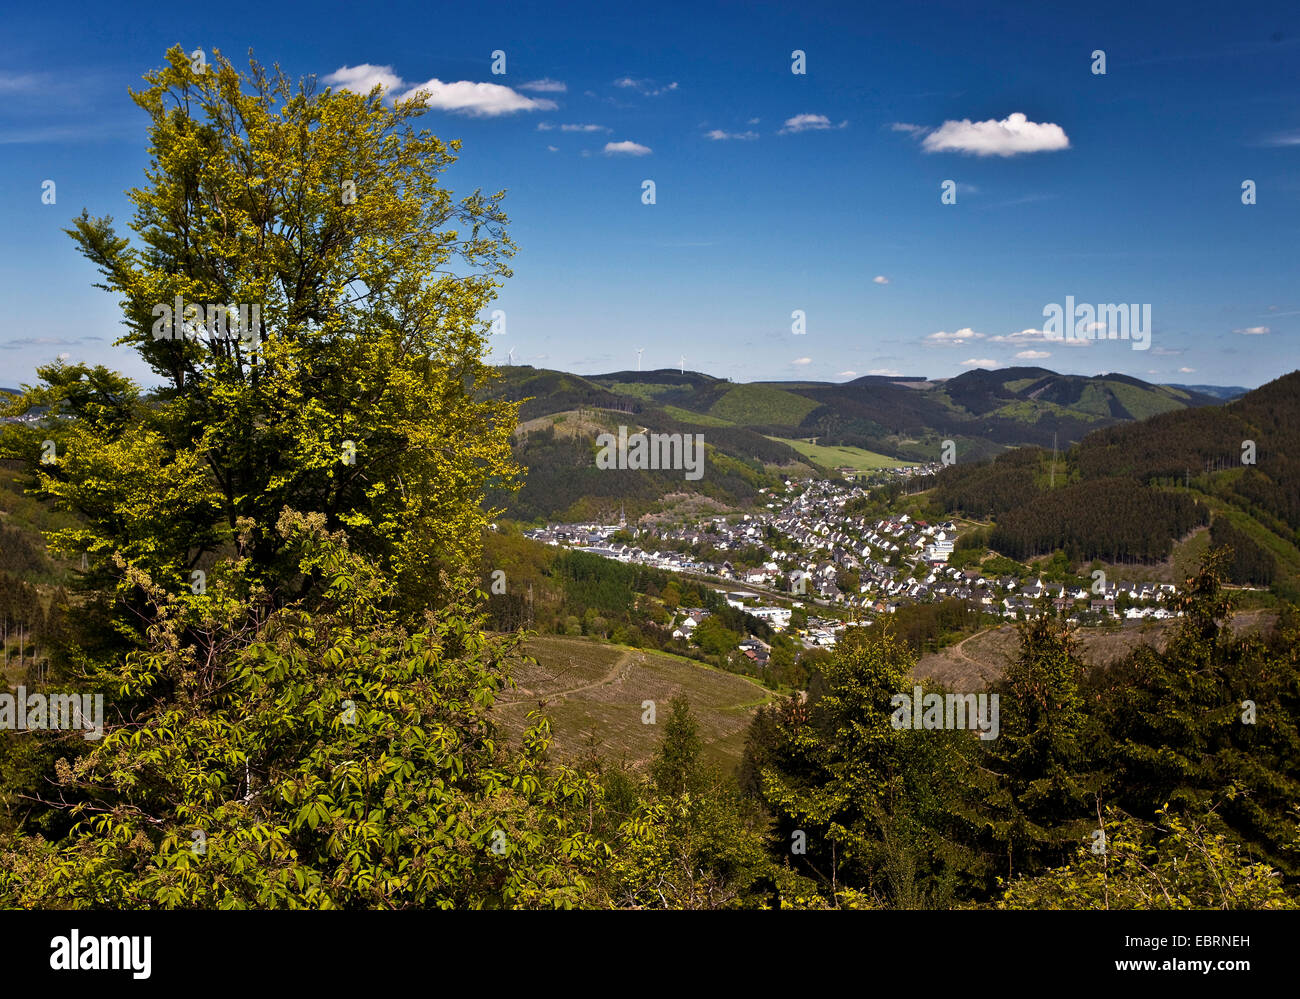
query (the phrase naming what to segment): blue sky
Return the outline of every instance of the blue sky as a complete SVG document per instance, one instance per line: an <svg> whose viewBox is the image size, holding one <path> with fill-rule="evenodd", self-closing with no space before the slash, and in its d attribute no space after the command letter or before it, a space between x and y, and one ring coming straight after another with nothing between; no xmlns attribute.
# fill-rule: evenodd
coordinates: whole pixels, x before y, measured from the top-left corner
<svg viewBox="0 0 1300 999"><path fill-rule="evenodd" d="M120 335L118 307L62 230L82 208L129 222L125 190L143 182L145 119L126 94L173 44L281 64L289 75L389 83L395 93L426 84L435 99L423 125L465 144L446 181L454 192L503 189L519 256L497 305L506 311L506 335L493 337L493 358L587 373L633 368L640 347L645 369L679 366L739 380L842 380L871 372L950 377L970 368L1031 364L1082 374L1117 371L1160 382L1256 385L1300 366L1300 7L1294 3L1180 4L1176 15L1127 3L1001 5L984 12L968 4L589 4L535 5L263 3L157 7L129 2L109 5L27 5L7 11L0 56L0 386L33 380L35 366L62 354L152 380ZM1150 350L1117 340L1069 346L1042 338L1043 308L1071 296L1079 303L1142 302L1153 310ZM1255 181L1257 204L1242 205L1242 181ZM56 181L57 203L42 204L42 181ZM806 53L806 74L791 73L794 49ZM941 184L956 183L956 204L941 204ZM506 52L506 74L491 73L494 50ZM806 334L791 333L793 311L806 314ZM643 180L655 181L655 204L642 204ZM1106 52L1106 75L1092 73L1096 49Z"/></svg>

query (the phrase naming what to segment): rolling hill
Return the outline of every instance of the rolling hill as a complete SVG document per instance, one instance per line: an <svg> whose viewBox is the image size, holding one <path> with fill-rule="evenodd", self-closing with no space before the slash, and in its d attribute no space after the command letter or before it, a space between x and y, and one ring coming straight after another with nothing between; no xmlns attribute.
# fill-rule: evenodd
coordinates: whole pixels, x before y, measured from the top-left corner
<svg viewBox="0 0 1300 999"><path fill-rule="evenodd" d="M869 376L842 383L804 381L735 383L698 372L670 370L626 371L587 376L523 365L502 367L493 393L521 404L517 455L530 471L527 485L517 497L496 497L510 515L526 520L556 517L581 519L626 502L630 513L645 512L676 492L702 493L724 506L746 505L779 480L776 473L828 472L839 464L861 467L937 460L944 440L953 440L964 459L991 458L1014 446L1068 446L1098 429L1169 413L1222 405L1222 400L1198 388L1157 385L1124 375L1068 376L1037 367L971 371L947 380ZM621 425L657 433L703 433L709 455L709 474L698 483L683 483L680 474L645 471L606 477L594 468L594 435Z"/></svg>
<svg viewBox="0 0 1300 999"><path fill-rule="evenodd" d="M1168 557L1177 539L1208 523L1211 543L1234 548L1233 581L1246 584L1269 585L1300 593L1300 447L1300 371L1291 372L1222 406L1187 408L1159 413L1143 421L1109 425L1090 433L1052 463L1050 452L1025 447L986 463L960 462L937 475L933 496L945 510L995 518L996 525L989 538L989 547L1022 561L1063 548L1074 559L1148 563Z"/></svg>

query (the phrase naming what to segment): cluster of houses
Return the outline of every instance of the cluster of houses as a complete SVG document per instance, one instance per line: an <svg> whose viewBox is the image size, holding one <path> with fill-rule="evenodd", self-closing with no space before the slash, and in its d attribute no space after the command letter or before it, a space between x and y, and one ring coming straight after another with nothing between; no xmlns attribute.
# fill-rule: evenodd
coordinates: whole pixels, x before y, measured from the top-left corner
<svg viewBox="0 0 1300 999"><path fill-rule="evenodd" d="M805 600L862 621L905 604L955 598L979 603L986 611L1011 619L1030 616L1046 601L1071 621L1173 617L1167 602L1176 589L1168 584L1099 581L1087 587L1031 579L1023 582L1012 576L986 577L979 569L948 566L957 536L954 522L925 523L903 514L874 518L845 514L844 506L867 491L857 484L816 479L786 481L784 490L764 490L767 513L709 517L696 523L656 529L637 528L629 532L624 517L616 524L557 524L524 532L530 537L549 544L577 548L612 559L754 587L756 591L726 590L726 601L782 631L790 627L791 609L775 602L781 598L803 608ZM824 620L812 618L799 636L805 646L833 645L845 622L831 616ZM706 611L690 610L676 623L675 637L688 638ZM856 582L856 593L841 589L846 579ZM762 659L761 642L746 651ZM634 535L631 542L613 540L619 533ZM708 552L707 559L691 552Z"/></svg>
<svg viewBox="0 0 1300 999"><path fill-rule="evenodd" d="M762 603L763 598L758 594L746 591L717 591L722 594L728 605L744 611L751 616L766 623L776 632L786 632L790 627L794 608ZM846 627L845 621L808 616L806 627L798 630L797 637L806 648L835 645L837 635ZM689 641L694 631L711 613L702 608L680 608L674 622L673 638ZM755 637L750 637L739 643L738 650L757 665L766 666L770 653L770 645ZM802 602L795 602L795 606L802 607Z"/></svg>

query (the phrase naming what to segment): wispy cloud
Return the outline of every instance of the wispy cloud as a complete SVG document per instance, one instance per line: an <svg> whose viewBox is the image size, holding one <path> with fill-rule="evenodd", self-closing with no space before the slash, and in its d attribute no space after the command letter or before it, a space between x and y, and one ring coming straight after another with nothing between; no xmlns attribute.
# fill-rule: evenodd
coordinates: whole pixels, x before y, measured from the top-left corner
<svg viewBox="0 0 1300 999"><path fill-rule="evenodd" d="M520 85L520 89L533 92L554 93L562 93L567 92L567 86L564 82L552 80L547 78L537 80L528 82Z"/></svg>
<svg viewBox="0 0 1300 999"><path fill-rule="evenodd" d="M746 141L759 139L758 133L751 130L739 133L730 133L719 129L715 129L706 133L705 137L713 141L741 140Z"/></svg>
<svg viewBox="0 0 1300 999"><path fill-rule="evenodd" d="M847 120L841 122L837 125L833 125L826 115L805 113L791 117L785 120L783 128L779 130L778 134L795 134L808 131L814 131L829 130L835 128L843 128L847 126Z"/></svg>
<svg viewBox="0 0 1300 999"><path fill-rule="evenodd" d="M0 94L13 94L37 92L43 88L42 78L35 74L17 74L0 72Z"/></svg>
<svg viewBox="0 0 1300 999"><path fill-rule="evenodd" d="M74 143L115 139L130 140L140 134L140 128L130 121L101 120L55 125L44 125L25 128L0 128L0 146L9 145L69 142Z"/></svg>
<svg viewBox="0 0 1300 999"><path fill-rule="evenodd" d="M1042 329L1030 328L1004 335L996 335L988 338L988 342L1029 348L1044 345L1050 342L1053 346L1076 347L1086 348L1092 341L1085 338L1066 337L1061 339L1048 338ZM1104 324L1098 324L1104 329Z"/></svg>
<svg viewBox="0 0 1300 999"><path fill-rule="evenodd" d="M890 279L883 275L877 275L872 279L873 283L880 285L887 285L890 283Z"/></svg>
<svg viewBox="0 0 1300 999"><path fill-rule="evenodd" d="M812 359L808 357L795 358L791 363L792 365L803 366L810 364Z"/></svg>
<svg viewBox="0 0 1300 999"><path fill-rule="evenodd" d="M963 367L978 368L995 368L999 366L995 360L984 358L985 359L971 358L961 362Z"/></svg>
<svg viewBox="0 0 1300 999"><path fill-rule="evenodd" d="M1047 193L1032 193L992 203L978 206L976 210L987 211L1027 204L1037 203L1055 199L1059 195Z"/></svg>
<svg viewBox="0 0 1300 999"><path fill-rule="evenodd" d="M657 85L654 81L647 79L639 79L628 76L615 80L614 85L620 88L631 89L644 96L654 97L677 90L679 84L675 81L663 86Z"/></svg>
<svg viewBox="0 0 1300 999"><path fill-rule="evenodd" d="M1263 335L1271 332L1271 328L1267 326L1256 326L1238 329L1234 329L1234 333L1245 335Z"/></svg>
<svg viewBox="0 0 1300 999"><path fill-rule="evenodd" d="M1268 137L1262 141L1262 145L1272 147L1283 147L1300 146L1300 130L1283 133L1278 133Z"/></svg>
<svg viewBox="0 0 1300 999"><path fill-rule="evenodd" d="M101 342L104 338L96 336L86 336L69 338L61 337L40 336L42 337L22 337L0 342L0 349L17 349L21 347L42 346L76 347L88 343Z"/></svg>

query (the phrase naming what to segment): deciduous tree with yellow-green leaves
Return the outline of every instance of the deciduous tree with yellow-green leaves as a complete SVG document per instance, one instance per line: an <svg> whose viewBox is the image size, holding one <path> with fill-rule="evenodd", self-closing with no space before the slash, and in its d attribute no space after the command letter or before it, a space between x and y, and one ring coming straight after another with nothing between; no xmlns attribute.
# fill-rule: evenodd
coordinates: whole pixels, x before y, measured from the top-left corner
<svg viewBox="0 0 1300 999"><path fill-rule="evenodd" d="M50 539L66 555L90 554L91 570L126 578L111 567L114 551L162 585L179 586L231 549L238 520L252 521L249 558L278 599L291 600L311 588L280 550L273 527L283 507L318 513L391 574L404 598L416 607L477 566L487 487L515 484L518 471L509 449L517 407L483 397L493 372L483 361L487 323L483 318L514 252L499 194L456 197L441 183L459 145L414 127L425 108L418 96L391 103L378 88L365 95L296 83L253 62L243 73L222 56L196 63L177 46L132 98L149 115L149 162L144 186L131 191L134 240L119 235L111 220L82 213L68 233L103 275L100 286L120 297L125 330L117 344L138 352L160 379L152 395L107 369L57 364L40 369L41 381L7 406L12 413L48 406L45 423L6 434L3 454L30 461L39 493L78 513L83 523Z"/></svg>

